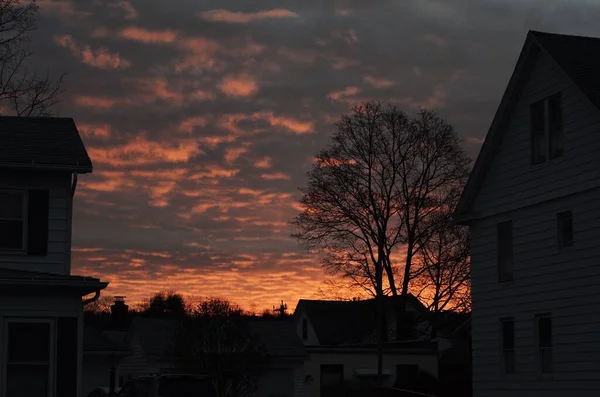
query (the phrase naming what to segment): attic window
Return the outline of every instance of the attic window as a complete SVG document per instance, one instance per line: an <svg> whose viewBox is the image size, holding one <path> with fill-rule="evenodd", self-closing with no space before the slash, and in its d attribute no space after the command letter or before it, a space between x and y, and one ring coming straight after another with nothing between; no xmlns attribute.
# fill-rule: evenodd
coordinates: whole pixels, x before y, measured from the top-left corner
<svg viewBox="0 0 600 397"><path fill-rule="evenodd" d="M302 339L303 341L307 340L308 336L308 322L306 318L303 318L302 321Z"/></svg>
<svg viewBox="0 0 600 397"><path fill-rule="evenodd" d="M556 94L531 105L530 112L531 146L531 156L532 164L539 164L544 162L549 159L553 159L562 156L564 139L562 124L562 103L561 93Z"/></svg>

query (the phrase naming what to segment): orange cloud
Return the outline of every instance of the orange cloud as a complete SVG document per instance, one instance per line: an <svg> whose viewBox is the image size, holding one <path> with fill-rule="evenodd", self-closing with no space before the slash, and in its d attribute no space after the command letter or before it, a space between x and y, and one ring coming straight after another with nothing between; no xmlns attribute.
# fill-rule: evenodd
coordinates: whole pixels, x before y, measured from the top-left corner
<svg viewBox="0 0 600 397"><path fill-rule="evenodd" d="M119 37L129 40L141 42L147 44L166 44L175 42L178 38L178 33L172 30L158 30L154 31L134 26L131 26L124 29L119 33Z"/></svg>
<svg viewBox="0 0 600 397"><path fill-rule="evenodd" d="M227 148L225 152L225 159L230 165L243 155L247 153L248 153L249 149L247 146L242 146L238 147L232 148Z"/></svg>
<svg viewBox="0 0 600 397"><path fill-rule="evenodd" d="M121 0L115 3L110 3L109 2L108 7L116 9L118 9L123 12L125 20L132 20L137 19L138 14L134 7L129 2L124 0Z"/></svg>
<svg viewBox="0 0 600 397"><path fill-rule="evenodd" d="M182 39L178 45L178 46L184 53L183 58L175 62L175 71L178 72L188 71L193 72L201 72L206 69L215 69L219 70L222 66L216 60L216 53L223 50L221 44L213 40L197 37Z"/></svg>
<svg viewBox="0 0 600 397"><path fill-rule="evenodd" d="M219 85L219 88L224 94L235 97L248 97L253 95L257 93L259 89L258 83L255 78L246 73L241 73L237 75L231 75L227 76L223 79Z"/></svg>
<svg viewBox="0 0 600 397"><path fill-rule="evenodd" d="M335 101L347 101L349 97L353 96L357 94L361 91L358 87L347 87L342 90L332 92L328 94L328 98L329 98Z"/></svg>
<svg viewBox="0 0 600 397"><path fill-rule="evenodd" d="M229 178L235 176L239 173L240 169L230 169L219 166L214 166L199 170L194 170L192 174L190 175L190 179L195 180L207 179L216 178ZM187 194L190 195L194 194Z"/></svg>
<svg viewBox="0 0 600 397"><path fill-rule="evenodd" d="M314 63L318 56L318 52L310 50L293 50L286 48L281 48L276 52L280 55L285 57L294 62L299 63L311 64Z"/></svg>
<svg viewBox="0 0 600 397"><path fill-rule="evenodd" d="M183 120L179 123L178 130L190 134L192 134L196 127L205 127L208 123L208 118L204 116L198 116L194 117L191 117Z"/></svg>
<svg viewBox="0 0 600 397"><path fill-rule="evenodd" d="M257 168L266 169L271 168L272 164L272 158L267 156L254 162L254 166Z"/></svg>
<svg viewBox="0 0 600 397"><path fill-rule="evenodd" d="M91 107L91 108L107 110L111 108L116 105L121 105L130 104L134 103L130 99L124 98L93 97L89 96L81 95L83 96L76 96L74 99L75 104L82 107Z"/></svg>
<svg viewBox="0 0 600 397"><path fill-rule="evenodd" d="M107 48L101 48L94 52L89 46L79 46L70 35L64 35L62 36L55 36L54 40L59 46L70 49L73 54L77 57L85 64L102 69L125 69L130 67L131 65L130 61L121 58L118 53L111 53Z"/></svg>
<svg viewBox="0 0 600 397"><path fill-rule="evenodd" d="M204 20L214 22L239 23L247 23L269 19L296 18L300 15L292 11L285 9L278 9L266 10L255 12L246 13L242 12L234 12L224 9L217 9L199 13L198 16Z"/></svg>
<svg viewBox="0 0 600 397"><path fill-rule="evenodd" d="M369 84L375 88L384 88L389 87L394 85L394 82L390 80L384 79L378 79L372 76L368 75L363 78L365 82Z"/></svg>
<svg viewBox="0 0 600 397"><path fill-rule="evenodd" d="M87 138L95 138L105 140L111 137L111 129L110 125L106 124L98 124L78 123L77 127L80 132Z"/></svg>
<svg viewBox="0 0 600 397"><path fill-rule="evenodd" d="M290 176L280 172L277 172L273 173L264 173L260 175L261 178L265 180L289 180Z"/></svg>
<svg viewBox="0 0 600 397"><path fill-rule="evenodd" d="M342 57L334 56L330 56L326 58L331 61L331 67L336 70L342 70L347 68L353 66L359 65L360 64L359 60Z"/></svg>
<svg viewBox="0 0 600 397"><path fill-rule="evenodd" d="M261 112L253 114L253 117L265 120L272 126L277 127L283 127L292 131L298 134L310 133L314 132L314 123L311 121L301 121L290 117L280 116L275 116L272 112Z"/></svg>
<svg viewBox="0 0 600 397"><path fill-rule="evenodd" d="M39 6L42 13L49 14L62 18L84 18L89 16L92 14L90 12L78 10L73 2L69 1L49 0L37 0L37 5Z"/></svg>
<svg viewBox="0 0 600 397"><path fill-rule="evenodd" d="M114 166L143 165L161 163L186 163L195 156L203 154L197 141L193 139L181 140L177 143L150 141L140 135L131 141L121 145L109 148L96 148L92 147L88 149L89 154L94 162L108 164Z"/></svg>

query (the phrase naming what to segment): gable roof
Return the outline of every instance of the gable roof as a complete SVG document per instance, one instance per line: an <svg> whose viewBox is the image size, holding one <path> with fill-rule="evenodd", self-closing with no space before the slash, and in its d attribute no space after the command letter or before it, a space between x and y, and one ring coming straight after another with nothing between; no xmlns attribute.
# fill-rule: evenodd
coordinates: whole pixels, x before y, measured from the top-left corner
<svg viewBox="0 0 600 397"><path fill-rule="evenodd" d="M514 107L521 87L528 77L532 69L537 54L545 53L552 59L557 67L594 105L600 109L600 54L600 39L580 36L556 34L536 31L529 31L513 72L475 163L473 169L454 213L454 220L460 224L466 224L478 215L472 213L471 207L506 129L507 117Z"/></svg>
<svg viewBox="0 0 600 397"><path fill-rule="evenodd" d="M113 339L113 335L108 335L107 331L103 331L94 327L88 326L84 326L83 339L83 344L84 352L121 353L127 353L129 350L122 340L120 341Z"/></svg>
<svg viewBox="0 0 600 397"><path fill-rule="evenodd" d="M54 169L82 173L92 173L92 164L73 119L69 118L43 117L26 117L0 116L0 167L21 168Z"/></svg>
<svg viewBox="0 0 600 397"><path fill-rule="evenodd" d="M162 319L139 317L133 317L128 337L136 334L144 354L152 358L159 358L157 359L169 358L173 352L173 339L178 329L179 324L176 320L168 319Z"/></svg>
<svg viewBox="0 0 600 397"><path fill-rule="evenodd" d="M272 357L287 358L303 358L309 356L303 344L299 338L292 323L280 320L256 320L249 323L251 330L265 346L268 355Z"/></svg>
<svg viewBox="0 0 600 397"><path fill-rule="evenodd" d="M376 318L376 299L368 299L370 300L352 301L302 300L297 304L296 313L303 310L306 314L315 333L321 345L340 345L364 343L375 330ZM418 299L411 294L407 294L407 305L428 316L428 311ZM386 297L385 303L390 310L393 301L393 297Z"/></svg>

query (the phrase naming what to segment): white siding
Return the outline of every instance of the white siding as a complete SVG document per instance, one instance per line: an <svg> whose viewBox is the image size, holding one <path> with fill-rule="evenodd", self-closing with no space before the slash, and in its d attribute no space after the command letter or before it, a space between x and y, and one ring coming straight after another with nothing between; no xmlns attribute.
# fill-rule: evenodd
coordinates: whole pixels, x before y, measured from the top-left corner
<svg viewBox="0 0 600 397"><path fill-rule="evenodd" d="M133 377L135 376L146 375L152 372L158 372L158 368L156 365L152 366L149 363L144 354L140 343L137 337L133 336L129 343L129 347L131 350L131 354L121 360L118 367L119 371L126 379L130 376Z"/></svg>
<svg viewBox="0 0 600 397"><path fill-rule="evenodd" d="M543 396L547 397L571 395L584 396L598 395L600 388L600 297L598 286L600 282L600 232L600 188L478 221L471 228L472 247L473 307L472 319L473 335L473 377L474 397L501 396L513 395L518 390L528 390L527 396ZM552 314L553 335L554 373L550 379L540 378L535 361L534 315L547 312ZM510 219L513 221L514 260L514 281L498 284L496 262L496 223ZM516 339L516 374L507 379L500 372L500 345L499 318L514 316ZM565 210L573 211L574 246L560 252L557 247L557 227L556 214Z"/></svg>
<svg viewBox="0 0 600 397"><path fill-rule="evenodd" d="M576 87L572 85L554 65L549 56L542 54L537 60L530 79L523 87L502 142L495 154L474 202L473 211L478 212L484 217L533 204L549 199L600 185L600 155L600 113ZM562 92L563 109L564 149L564 156L535 166L531 165L530 133L529 132L530 120L529 105L559 91Z"/></svg>
<svg viewBox="0 0 600 397"><path fill-rule="evenodd" d="M9 170L11 171L1 170L0 175L0 188L49 189L49 211L48 252L47 256L43 257L20 255L0 255L0 267L34 271L48 272L62 274L70 274L70 252L71 200L70 192L71 182L71 175L67 173L38 171L32 172Z"/></svg>

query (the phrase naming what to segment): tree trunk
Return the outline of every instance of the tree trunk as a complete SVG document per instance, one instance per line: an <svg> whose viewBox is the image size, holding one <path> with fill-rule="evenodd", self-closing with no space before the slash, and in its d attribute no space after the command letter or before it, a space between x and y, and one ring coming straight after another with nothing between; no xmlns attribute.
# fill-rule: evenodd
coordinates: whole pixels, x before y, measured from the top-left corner
<svg viewBox="0 0 600 397"><path fill-rule="evenodd" d="M376 311L377 333L377 382L378 386L383 386L383 376L382 372L383 366L383 350L384 342L383 331L384 333L383 324L383 287L382 283L383 279L383 248L380 243L378 250L378 260L376 264L376 303L377 307Z"/></svg>

